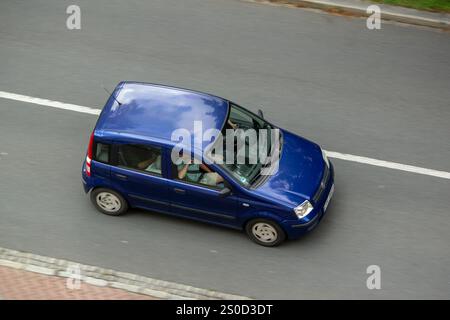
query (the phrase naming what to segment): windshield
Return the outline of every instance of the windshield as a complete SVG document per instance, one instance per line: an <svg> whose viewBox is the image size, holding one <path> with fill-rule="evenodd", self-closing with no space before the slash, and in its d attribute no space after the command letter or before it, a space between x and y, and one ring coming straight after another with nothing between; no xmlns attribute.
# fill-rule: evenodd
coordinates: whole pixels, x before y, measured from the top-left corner
<svg viewBox="0 0 450 320"><path fill-rule="evenodd" d="M240 107L234 104L230 103L230 107L229 116L221 133L223 138L223 154L218 156L223 160L218 164L226 171L232 175L235 180L245 187L251 187L261 176L262 169L266 168L270 164L267 160L265 155L270 155L272 145L271 138L273 127L263 119ZM215 144L220 144L219 139ZM212 156L217 160L217 155Z"/></svg>

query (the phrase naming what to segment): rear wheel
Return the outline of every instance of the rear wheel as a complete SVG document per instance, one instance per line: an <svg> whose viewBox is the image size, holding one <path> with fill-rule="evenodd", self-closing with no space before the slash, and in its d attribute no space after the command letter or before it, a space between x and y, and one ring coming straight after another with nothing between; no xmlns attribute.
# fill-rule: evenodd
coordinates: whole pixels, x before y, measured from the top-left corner
<svg viewBox="0 0 450 320"><path fill-rule="evenodd" d="M284 241L286 237L284 232L278 224L270 220L266 219L255 219L248 222L246 226L246 232L250 239L259 244L263 246L271 247L276 246L280 244Z"/></svg>
<svg viewBox="0 0 450 320"><path fill-rule="evenodd" d="M122 214L126 212L128 208L128 205L125 199L118 193L110 189L103 188L99 188L92 191L90 196L91 200L96 208L101 212L108 215L117 216Z"/></svg>

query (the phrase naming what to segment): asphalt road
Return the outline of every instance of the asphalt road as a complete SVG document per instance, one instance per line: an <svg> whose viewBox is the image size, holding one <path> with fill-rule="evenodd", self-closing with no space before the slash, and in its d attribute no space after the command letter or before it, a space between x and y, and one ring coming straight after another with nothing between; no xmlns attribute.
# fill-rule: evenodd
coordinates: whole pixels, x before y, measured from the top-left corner
<svg viewBox="0 0 450 320"><path fill-rule="evenodd" d="M0 4L0 90L93 107L102 107L107 97L101 86L112 89L119 80L136 80L171 84L214 93L231 99L255 111L260 106L271 121L321 144L326 149L450 172L450 38L449 33L385 23L379 31L366 30L364 20L334 16L310 11L229 0L139 1L77 1L82 11L82 30L66 30L66 2L54 0L19 1L3 0ZM134 210L127 215L115 218L102 215L93 208L81 188L80 171L89 135L96 121L95 116L0 99L0 246L97 265L191 285L259 298L450 298L450 180L336 160L336 192L327 216L316 230L303 238L272 249L256 246L239 232L157 214ZM366 268L370 265L380 265L382 278L382 290L368 290Z"/></svg>

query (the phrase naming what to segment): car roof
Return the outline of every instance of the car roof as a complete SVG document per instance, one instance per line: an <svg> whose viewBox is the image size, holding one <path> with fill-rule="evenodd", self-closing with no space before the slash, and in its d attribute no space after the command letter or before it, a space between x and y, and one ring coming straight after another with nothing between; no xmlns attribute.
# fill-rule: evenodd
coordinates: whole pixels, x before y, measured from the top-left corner
<svg viewBox="0 0 450 320"><path fill-rule="evenodd" d="M209 94L186 89L156 84L137 82L123 81L118 84L102 111L95 129L95 136L114 138L131 139L145 141L154 141L163 144L173 145L177 142L171 140L172 134L176 129L186 129L193 137L194 129L194 121L201 121L203 134L208 129L222 130L228 114L228 100ZM202 151L212 141L202 141L201 147Z"/></svg>

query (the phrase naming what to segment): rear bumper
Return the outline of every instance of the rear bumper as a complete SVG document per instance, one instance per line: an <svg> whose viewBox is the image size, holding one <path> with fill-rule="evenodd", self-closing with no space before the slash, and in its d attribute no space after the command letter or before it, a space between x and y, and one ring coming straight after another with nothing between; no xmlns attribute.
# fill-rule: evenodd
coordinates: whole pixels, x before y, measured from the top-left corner
<svg viewBox="0 0 450 320"><path fill-rule="evenodd" d="M85 193L89 193L89 192L92 188L91 184L90 183L90 179L86 174L85 165L85 161L82 166L82 171L81 180Z"/></svg>
<svg viewBox="0 0 450 320"><path fill-rule="evenodd" d="M334 167L330 161L330 175L324 192L323 192L321 197L316 204L314 210L308 215L308 219L296 220L286 220L282 223L285 230L289 239L295 239L308 232L314 229L324 217L329 205L331 198L329 199L333 187L334 190ZM327 201L328 203L327 209L324 208Z"/></svg>
<svg viewBox="0 0 450 320"><path fill-rule="evenodd" d="M91 188L86 181L83 178L81 179L83 187L85 193L89 193L89 192Z"/></svg>

